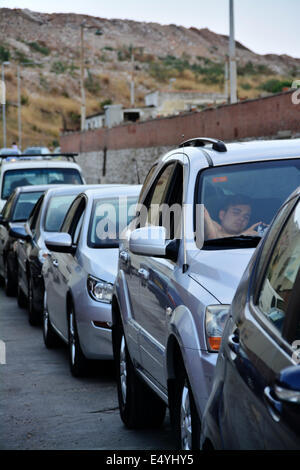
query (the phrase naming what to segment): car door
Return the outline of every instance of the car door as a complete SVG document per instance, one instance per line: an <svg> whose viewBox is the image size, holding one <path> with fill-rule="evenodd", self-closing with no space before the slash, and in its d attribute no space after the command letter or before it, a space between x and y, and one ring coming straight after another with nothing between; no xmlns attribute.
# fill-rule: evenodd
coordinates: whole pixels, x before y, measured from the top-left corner
<svg viewBox="0 0 300 470"><path fill-rule="evenodd" d="M139 256L140 262L140 269L138 273L140 278L140 308L138 319L140 330L139 341L143 371L166 390L166 381L164 356L166 344L166 323L177 304L176 279L176 273L178 269L177 263L168 259L145 256ZM167 239L175 240L174 224L176 224L177 232L176 237L180 238L181 226L181 213L183 186L183 166L175 161L164 166L149 192L149 197L146 201L146 206L148 210L147 223L156 226L164 226L168 234ZM169 211L169 207L178 208L175 212ZM164 210L160 210L164 206Z"/></svg>
<svg viewBox="0 0 300 470"><path fill-rule="evenodd" d="M8 224L12 213L15 200L14 194L12 194L7 201L3 209L1 214L0 229L0 274L4 276L4 266L5 248L7 243L8 237L8 231L9 227Z"/></svg>
<svg viewBox="0 0 300 470"><path fill-rule="evenodd" d="M138 341L139 327L138 318L140 314L140 284L139 271L141 267L140 264L140 257L129 251L129 247L128 240L126 238L120 241L119 260L119 273L123 283L123 289L126 293L125 295L128 299L130 313L128 316L126 324L127 332L127 342L132 357L140 364L140 354L138 346ZM156 163L150 170L145 179L139 198L139 206L143 205L144 198L150 182L157 167ZM132 227L136 228L140 226L139 220L140 216L140 211L138 207L135 219L132 224Z"/></svg>
<svg viewBox="0 0 300 470"><path fill-rule="evenodd" d="M69 281L76 262L76 255L66 253L50 252L51 259L49 264L47 288L47 297L48 307L52 324L63 336L66 340L68 335L67 312L67 304L66 300L69 287ZM77 244L80 225L82 222L82 218L86 205L86 201L85 196L80 195L75 200L70 207L60 231L71 234L73 245Z"/></svg>
<svg viewBox="0 0 300 470"><path fill-rule="evenodd" d="M255 449L279 449L299 447L300 416L298 407L294 408L294 420L284 411L284 407L275 394L274 385L278 374L287 367L295 365L293 343L300 334L300 312L289 309L289 300L296 285L295 280L299 279L300 257L300 203L289 213L288 205L283 209L281 215L271 231L261 253L261 260L252 279L248 300L241 314L233 302L233 322L231 334L225 338L226 373L223 392L224 402L220 415L222 433L226 448ZM282 230L279 230L278 223L289 214ZM272 239L275 231L276 237Z"/></svg>
<svg viewBox="0 0 300 470"><path fill-rule="evenodd" d="M28 276L29 272L33 274L37 271L35 268L36 262L35 258L31 255L34 251L37 252L37 241L40 233L37 225L41 209L42 204L44 199L44 195L42 195L36 204L30 217L25 225L25 230L29 236L28 240L18 239L18 270L19 268L18 277L20 286L23 292L28 293ZM38 275L41 273L38 270Z"/></svg>

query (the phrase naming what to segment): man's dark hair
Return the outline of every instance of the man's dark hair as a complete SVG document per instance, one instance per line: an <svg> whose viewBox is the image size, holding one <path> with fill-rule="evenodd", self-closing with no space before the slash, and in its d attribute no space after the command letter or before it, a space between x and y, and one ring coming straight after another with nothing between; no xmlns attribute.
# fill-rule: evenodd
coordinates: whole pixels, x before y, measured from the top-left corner
<svg viewBox="0 0 300 470"><path fill-rule="evenodd" d="M226 210L228 210L230 206L243 205L249 205L251 208L252 204L252 201L250 197L244 195L238 194L237 195L227 196L224 200L223 202L220 210L228 211Z"/></svg>

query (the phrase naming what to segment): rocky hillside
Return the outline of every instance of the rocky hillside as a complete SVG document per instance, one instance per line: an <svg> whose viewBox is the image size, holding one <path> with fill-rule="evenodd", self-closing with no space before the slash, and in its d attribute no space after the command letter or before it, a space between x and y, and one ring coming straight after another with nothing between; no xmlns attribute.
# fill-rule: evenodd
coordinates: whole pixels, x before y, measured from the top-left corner
<svg viewBox="0 0 300 470"><path fill-rule="evenodd" d="M131 51L134 50L134 78L136 86L136 105L143 105L145 94L155 88L189 89L206 92L224 90L224 64L228 48L228 37L216 34L207 29L186 28L182 26L99 18L73 14L45 14L24 10L2 8L0 12L0 60L10 60L10 65L5 67L6 75L8 110L8 140L17 139L16 103L17 99L17 65L21 65L23 145L42 143L48 145L57 145L60 129L78 128L80 108L80 25L85 22L84 37L85 85L87 96L87 114L94 113L107 103L121 103L125 106L130 105ZM278 91L290 84L293 78L299 78L300 60L284 55L257 55L237 41L237 49L240 98L251 98Z"/></svg>

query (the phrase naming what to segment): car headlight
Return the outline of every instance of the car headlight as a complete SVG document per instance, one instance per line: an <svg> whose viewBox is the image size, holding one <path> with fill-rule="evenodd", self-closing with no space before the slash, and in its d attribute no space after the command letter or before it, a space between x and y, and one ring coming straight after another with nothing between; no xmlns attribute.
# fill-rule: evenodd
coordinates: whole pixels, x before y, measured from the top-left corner
<svg viewBox="0 0 300 470"><path fill-rule="evenodd" d="M87 289L90 296L95 300L101 302L107 303L111 303L112 299L113 288L113 284L107 282L96 278L92 276L88 276L87 283Z"/></svg>
<svg viewBox="0 0 300 470"><path fill-rule="evenodd" d="M230 305L211 305L206 308L205 317L205 324L207 347L210 352L218 352L220 348L222 336L224 328L228 315Z"/></svg>

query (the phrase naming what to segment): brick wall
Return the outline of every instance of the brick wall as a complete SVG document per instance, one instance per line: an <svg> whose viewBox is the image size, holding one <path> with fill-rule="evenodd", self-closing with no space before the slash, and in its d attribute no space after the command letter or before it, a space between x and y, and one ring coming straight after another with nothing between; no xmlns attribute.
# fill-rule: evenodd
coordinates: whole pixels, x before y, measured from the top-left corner
<svg viewBox="0 0 300 470"><path fill-rule="evenodd" d="M77 132L61 136L60 143L62 151L69 152L76 152L80 154L79 160L88 182L120 182L133 183L137 182L136 165L138 165L141 181L154 160L166 150L178 145L181 141L194 137L201 136L214 137L226 141L238 140L263 137L274 137L282 131L290 131L295 134L300 132L300 105L292 104L292 92L288 91L274 96L241 102L233 105L223 105L216 108L209 108L203 111L165 118L155 119L138 123L125 124L109 129L98 129L81 133Z"/></svg>

